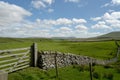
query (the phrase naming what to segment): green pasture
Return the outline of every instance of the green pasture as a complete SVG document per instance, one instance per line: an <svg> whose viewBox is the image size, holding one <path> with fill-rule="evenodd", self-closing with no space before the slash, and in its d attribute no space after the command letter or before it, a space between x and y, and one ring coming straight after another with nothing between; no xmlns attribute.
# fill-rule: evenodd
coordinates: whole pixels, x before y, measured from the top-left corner
<svg viewBox="0 0 120 80"><path fill-rule="evenodd" d="M35 43L36 41L38 48L38 50L44 50L53 51L57 51L65 53L70 53L82 55L94 57L96 58L107 59L114 57L116 52L117 48L114 41L109 41L93 42L74 42L62 40L58 40L46 39L14 39L10 40L12 39L8 40L10 39L5 39L5 42L4 39L1 39L0 42L0 50L9 49L17 48L28 47L32 45L34 41Z"/></svg>
<svg viewBox="0 0 120 80"><path fill-rule="evenodd" d="M109 59L115 57L116 53L117 47L114 41L109 41L91 42L74 42L63 40L45 39L13 39L9 38L5 39L3 38L1 39L0 37L0 50L11 49L18 48L29 47L35 42L37 43L38 49L38 50L49 51L57 51L65 53L71 53L81 55L89 56L101 59ZM87 64L87 66L72 65L74 66L63 67L65 68L60 68L58 69L59 73L59 79L56 79L55 69L52 69L44 71L38 68L35 68L31 67L15 72L9 74L8 77L9 79L7 80L90 80L89 72L89 68ZM99 66L98 65L93 67L94 71L93 73L94 75L93 80L120 80L120 62L118 62L116 63L111 65L112 67Z"/></svg>
<svg viewBox="0 0 120 80"><path fill-rule="evenodd" d="M71 66L62 68L59 68L58 71L59 73L58 78L56 78L55 69L52 69L44 71L38 68L34 68L32 67L22 70L18 71L14 73L9 74L9 79L7 80L90 80L90 76L89 67L87 66L81 66L83 67L76 65ZM94 69L93 72L93 80L120 80L120 72L119 74L115 68L106 68L103 66L94 66L93 69Z"/></svg>

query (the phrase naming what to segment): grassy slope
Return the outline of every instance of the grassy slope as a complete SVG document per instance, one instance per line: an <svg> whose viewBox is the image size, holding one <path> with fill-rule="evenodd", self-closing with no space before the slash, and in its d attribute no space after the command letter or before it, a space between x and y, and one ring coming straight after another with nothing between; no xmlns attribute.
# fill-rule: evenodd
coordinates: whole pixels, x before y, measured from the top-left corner
<svg viewBox="0 0 120 80"><path fill-rule="evenodd" d="M14 73L9 74L9 79L7 80L57 80L56 78L55 69L47 70L49 71L44 71L38 68L31 68L33 67L25 69L24 70L18 71ZM68 66L70 67L60 68L59 67L58 73L59 71L59 76L60 80L90 80L89 69L88 65L87 67L86 65L86 69L84 65L84 70L81 69L80 66ZM109 68L107 69L101 66L95 66L94 68L94 72L92 73L97 72L99 76L99 77L98 79L94 78L92 79L95 80L120 80L119 73L117 73L117 71L113 68ZM113 75L113 79L107 79L103 76L106 74L111 74Z"/></svg>
<svg viewBox="0 0 120 80"><path fill-rule="evenodd" d="M117 37L120 38L120 31L115 31L117 32L111 32L107 34L105 34L99 37L106 37L117 38Z"/></svg>
<svg viewBox="0 0 120 80"><path fill-rule="evenodd" d="M113 57L116 47L113 41L101 42L72 42L60 41L56 41L44 39L36 39L38 40L30 39L23 39L21 40L17 39L13 41L8 39L6 41L2 40L5 43L1 42L0 45L0 49L9 49L22 47L26 47L30 46L33 42L37 42L39 50L51 50L63 52L67 52L90 56L104 59ZM9 74L9 80L55 80L55 70L53 69L49 70L46 72L43 71L37 68L29 68ZM81 72L80 73L79 68L74 68L71 66L69 67L59 69L59 73L61 80L89 80L89 72L87 71ZM113 69L115 68L105 69L101 66L97 66L96 69L97 72L101 74L113 72L114 78L113 80L118 80L120 79L119 74ZM107 79L102 78L101 80L107 80ZM93 79L95 80L99 80L101 79ZM113 55L109 55L112 53Z"/></svg>
<svg viewBox="0 0 120 80"><path fill-rule="evenodd" d="M112 56L108 54L112 53L111 54L113 53L114 54L116 50L116 46L113 41L103 42L69 42L61 41L63 42L59 41L61 42L39 42L38 45L39 49L42 50L54 50L62 52L66 52L67 54L67 52L77 54L90 56L100 58L111 58Z"/></svg>
<svg viewBox="0 0 120 80"><path fill-rule="evenodd" d="M15 73L10 74L9 76L9 80L55 80L55 70L53 69L47 71L43 71L37 68L27 68L27 69L20 71L19 71ZM89 76L89 73L88 72L82 73L80 72L76 69L71 66L69 67L59 69L59 74L60 80L83 80L88 80ZM88 77L85 79L84 77ZM80 76L81 74L81 78ZM84 76L83 78L83 74Z"/></svg>
<svg viewBox="0 0 120 80"><path fill-rule="evenodd" d="M30 39L18 40L19 39L12 41L11 39L10 41L8 40L4 43L0 43L0 50L9 49L16 48L27 47L31 46L33 42L37 42L38 48L40 50L47 50L58 51L68 53L68 52L70 53L83 55L90 56L97 58L108 59L108 58L112 58L116 51L116 46L114 42L114 41L97 42L77 42L61 41L62 40L58 41L43 39L39 39L33 40L35 39Z"/></svg>

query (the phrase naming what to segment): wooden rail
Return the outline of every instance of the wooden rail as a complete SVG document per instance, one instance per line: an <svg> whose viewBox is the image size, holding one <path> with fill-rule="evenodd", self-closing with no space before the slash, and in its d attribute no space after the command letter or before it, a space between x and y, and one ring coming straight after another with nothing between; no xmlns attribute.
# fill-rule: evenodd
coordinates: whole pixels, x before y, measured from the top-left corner
<svg viewBox="0 0 120 80"><path fill-rule="evenodd" d="M24 48L13 49L5 50L0 50L0 70L3 70L9 73L15 71L28 67L29 67L30 63L31 47L28 47ZM18 51L20 52L17 52Z"/></svg>
<svg viewBox="0 0 120 80"><path fill-rule="evenodd" d="M12 72L19 70L26 68L30 66L28 63L27 65L26 65L13 69ZM10 69L13 67L10 67L2 70L5 71L9 73L11 73Z"/></svg>
<svg viewBox="0 0 120 80"><path fill-rule="evenodd" d="M31 51L27 51L27 52L14 54L4 55L6 56L0 56L0 58L11 57L18 57L18 56L26 54L30 52Z"/></svg>
<svg viewBox="0 0 120 80"><path fill-rule="evenodd" d="M1 70L5 71L9 73L15 71L25 68L30 67L28 66L36 67L37 65L37 56L38 58L37 53L37 46L35 42L31 47L21 48L14 49L0 50L0 70Z"/></svg>
<svg viewBox="0 0 120 80"><path fill-rule="evenodd" d="M13 62L11 63L5 64L0 66L0 68L6 67L7 66L11 66L15 64L17 62ZM19 61L19 63L26 62L30 60L28 59L24 60Z"/></svg>
<svg viewBox="0 0 120 80"><path fill-rule="evenodd" d="M27 48L22 48L14 49L4 50L0 50L0 55L1 53L10 52L18 51L25 50L29 50L31 48L29 47L25 47Z"/></svg>
<svg viewBox="0 0 120 80"><path fill-rule="evenodd" d="M3 60L5 61L0 61L0 64L3 63L9 62L21 59L19 58L13 58L15 59ZM25 56L24 58L23 56L23 60L25 58L29 58L29 56Z"/></svg>

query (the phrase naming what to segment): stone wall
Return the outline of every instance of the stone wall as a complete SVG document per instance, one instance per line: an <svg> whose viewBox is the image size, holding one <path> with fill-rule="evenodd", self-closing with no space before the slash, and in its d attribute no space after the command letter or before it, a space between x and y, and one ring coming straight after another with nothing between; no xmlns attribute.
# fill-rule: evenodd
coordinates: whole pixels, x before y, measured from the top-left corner
<svg viewBox="0 0 120 80"><path fill-rule="evenodd" d="M96 64L105 65L107 61L99 60L96 59L91 57L78 55L67 53L63 54L65 53L56 52L46 51L40 51L38 57L38 66L43 69L55 68L55 57L56 59L56 60L58 67L63 67L76 64L79 65L86 65L90 63L91 61Z"/></svg>

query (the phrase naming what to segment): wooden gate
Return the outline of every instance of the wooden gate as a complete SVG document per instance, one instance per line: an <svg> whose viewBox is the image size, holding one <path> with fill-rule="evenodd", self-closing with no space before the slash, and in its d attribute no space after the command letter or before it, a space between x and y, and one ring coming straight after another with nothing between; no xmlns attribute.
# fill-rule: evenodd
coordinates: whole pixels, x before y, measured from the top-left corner
<svg viewBox="0 0 120 80"><path fill-rule="evenodd" d="M29 67L30 63L30 53L29 55L30 51L30 47L25 48L14 49L6 50L0 50L0 70L1 70L5 71L9 73L14 71L28 67Z"/></svg>

